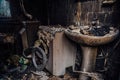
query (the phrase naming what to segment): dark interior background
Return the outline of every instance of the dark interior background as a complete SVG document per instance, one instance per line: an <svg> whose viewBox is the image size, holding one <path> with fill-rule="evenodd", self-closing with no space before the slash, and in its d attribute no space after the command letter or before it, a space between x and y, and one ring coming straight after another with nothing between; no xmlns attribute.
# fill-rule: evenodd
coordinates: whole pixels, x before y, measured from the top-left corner
<svg viewBox="0 0 120 80"><path fill-rule="evenodd" d="M34 20L38 20L42 23L40 24L47 25L58 25L56 24L65 25L63 26L69 25L74 23L74 18L76 14L76 5L79 0L24 0L24 5L27 12L32 15ZM101 12L105 12L111 9L109 8L112 7L114 8L113 11L106 20L110 20L105 22L109 22L116 25L117 27L119 24L119 17L118 19L120 12L119 8L120 6L119 4L120 2L119 0L115 0L117 1L112 5L114 6L109 6L107 10L106 8L108 7L103 7L101 6L102 0L92 0L94 1L88 0L81 0L81 9L82 7L81 12L82 12L81 15L81 21L84 21L83 23L86 24L85 22L86 22L85 19L85 18L89 18L87 19L86 20L91 21L89 20L88 19L90 19L92 15L93 16L91 13L92 12L96 12L96 16L97 14L99 18L100 17L103 16L103 19L101 19L102 22L104 18L104 14L106 13L98 13ZM20 10L19 0L12 0L11 3L12 8L11 6L12 13L14 18L18 18L20 19L25 17L21 17L22 15L21 8ZM90 9L94 6L96 8L92 9ZM88 17L84 17L87 15L88 15ZM111 15L112 13L112 17L110 17Z"/></svg>
<svg viewBox="0 0 120 80"><path fill-rule="evenodd" d="M74 20L76 16L76 5L79 0L22 0L24 1L24 5L27 12L33 16L33 21L40 21L40 25L57 25L59 24L63 26L67 26L73 24L74 24ZM105 80L118 80L118 79L120 72L120 68L119 70L120 64L120 53L119 55L120 49L120 44L119 44L113 53L113 55L110 59L110 65L112 65L109 69L107 75L107 79ZM118 28L120 31L120 0L116 0L116 2L112 5L113 9L113 12L109 15L108 15L106 23L112 23L109 25L111 25ZM91 10L92 5L94 0L81 0L82 8L82 16L80 16L81 21L83 21L83 24L86 25L90 23L91 21L91 16L94 16L90 13L93 12L95 12ZM21 49L19 46L21 43L19 42L20 38L20 36L18 33L20 28L25 27L21 24L8 24L6 21L5 23L1 22L0 23L0 31L3 32L12 33L16 34L17 37L18 35L18 43L16 43L18 46L16 49L18 49L19 52ZM24 21L29 21L29 19L24 16L23 12L22 12L20 7L19 0L8 0L10 1L11 9L12 19L14 19L18 21L18 22L21 21L26 20ZM34 42L36 34L35 34L37 30L38 24L30 25L30 24L26 26L30 27L28 28L29 32L28 31L30 38L29 36L29 40L30 46L32 46ZM103 14L99 14L98 12L102 12L102 10L107 10L104 8L101 8L100 2L101 0L96 0L95 5L94 3L96 15L100 17L100 21L102 22L104 18L104 12ZM118 40L119 42L120 37L119 37L112 43L106 46L110 49L112 49L112 45L113 47ZM90 12L89 16L87 18L86 15ZM100 8L102 9L98 10L99 6ZM86 23L86 19L87 21L89 23Z"/></svg>

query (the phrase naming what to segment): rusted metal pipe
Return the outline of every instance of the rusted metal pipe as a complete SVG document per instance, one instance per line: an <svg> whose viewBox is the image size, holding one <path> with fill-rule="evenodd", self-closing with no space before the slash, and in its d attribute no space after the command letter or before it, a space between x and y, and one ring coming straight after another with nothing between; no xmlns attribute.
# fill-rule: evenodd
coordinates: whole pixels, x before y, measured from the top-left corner
<svg viewBox="0 0 120 80"><path fill-rule="evenodd" d="M83 46L81 44L82 52L83 52L82 55L83 56L81 70L83 72L93 72L95 68L95 65L97 53L97 47L93 47ZM79 79L80 80L88 80L91 78L89 77L88 76L84 74L80 74Z"/></svg>

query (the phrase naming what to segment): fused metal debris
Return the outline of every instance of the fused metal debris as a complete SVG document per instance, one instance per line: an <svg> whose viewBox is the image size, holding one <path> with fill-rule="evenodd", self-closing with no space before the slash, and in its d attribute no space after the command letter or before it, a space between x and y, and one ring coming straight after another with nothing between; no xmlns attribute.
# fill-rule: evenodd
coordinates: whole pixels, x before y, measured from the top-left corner
<svg viewBox="0 0 120 80"><path fill-rule="evenodd" d="M15 39L13 35L8 33L0 33L0 42L7 43L14 43L14 39Z"/></svg>
<svg viewBox="0 0 120 80"><path fill-rule="evenodd" d="M47 80L77 80L77 78L74 78L68 74L64 74L63 77L62 79L62 77L54 76L51 77Z"/></svg>
<svg viewBox="0 0 120 80"><path fill-rule="evenodd" d="M48 80L49 78L45 72L43 71L35 71L37 72L32 72L32 73L41 79L38 80Z"/></svg>
<svg viewBox="0 0 120 80"><path fill-rule="evenodd" d="M5 62L1 64L0 62L0 68L2 65L2 68L0 70L0 80L47 80L49 78L46 73L47 72L41 71L36 71L35 67L33 66L31 61L28 59L26 59L22 56L16 55L12 55L14 56L10 56L6 61L2 61Z"/></svg>
<svg viewBox="0 0 120 80"><path fill-rule="evenodd" d="M49 52L49 45L51 41L54 37L55 33L60 32L65 30L65 28L62 28L59 24L59 27L55 28L57 27L49 27L43 26L39 26L38 35L38 40L36 40L34 45L37 46L41 47L45 52L47 55Z"/></svg>
<svg viewBox="0 0 120 80"><path fill-rule="evenodd" d="M32 62L34 66L36 69L36 70L40 71L44 69L46 65L47 61L47 58L45 53L43 49L39 47L34 47L26 49L23 53L24 57L29 58ZM31 57L27 57L30 55L31 55Z"/></svg>
<svg viewBox="0 0 120 80"><path fill-rule="evenodd" d="M47 32L50 33L51 36L54 36L55 34L55 33L64 31L66 29L60 25L56 25L58 26L39 26L39 30L42 30Z"/></svg>

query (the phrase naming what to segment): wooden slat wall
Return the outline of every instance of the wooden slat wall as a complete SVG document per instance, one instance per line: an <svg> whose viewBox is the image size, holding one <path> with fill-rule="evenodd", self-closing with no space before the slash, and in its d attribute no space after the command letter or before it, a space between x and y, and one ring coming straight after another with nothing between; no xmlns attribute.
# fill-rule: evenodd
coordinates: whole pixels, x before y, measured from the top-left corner
<svg viewBox="0 0 120 80"><path fill-rule="evenodd" d="M81 11L80 15L81 13L80 18L80 23L83 25L89 25L93 19L94 18L98 18L100 22L104 25L105 24L110 24L111 26L112 20L112 15L111 15L113 12L113 7L111 6L107 7L109 6L102 6L102 0L92 0L90 1L91 0L87 1L81 2Z"/></svg>

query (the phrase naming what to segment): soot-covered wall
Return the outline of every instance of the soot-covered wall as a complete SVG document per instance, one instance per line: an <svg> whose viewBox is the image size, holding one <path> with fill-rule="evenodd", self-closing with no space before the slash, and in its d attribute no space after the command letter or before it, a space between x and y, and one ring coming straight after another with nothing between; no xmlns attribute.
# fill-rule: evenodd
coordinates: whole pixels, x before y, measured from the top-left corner
<svg viewBox="0 0 120 80"><path fill-rule="evenodd" d="M40 20L41 24L46 25L58 25L56 24L65 25L76 24L77 21L80 21L80 24L89 25L93 17L97 16L100 20L102 23L106 24L113 24L118 25L120 20L118 20L118 17L120 13L119 6L120 1L118 0L111 6L107 7L106 6L102 6L102 1L104 0L23 0L26 11L32 15L34 20ZM12 0L11 3L12 7L13 5L12 9L11 7L13 16L17 17L24 18L24 16L21 17L21 13L22 14L19 2L19 0ZM109 13L106 12L110 11L109 12ZM93 13L94 12L96 13Z"/></svg>

